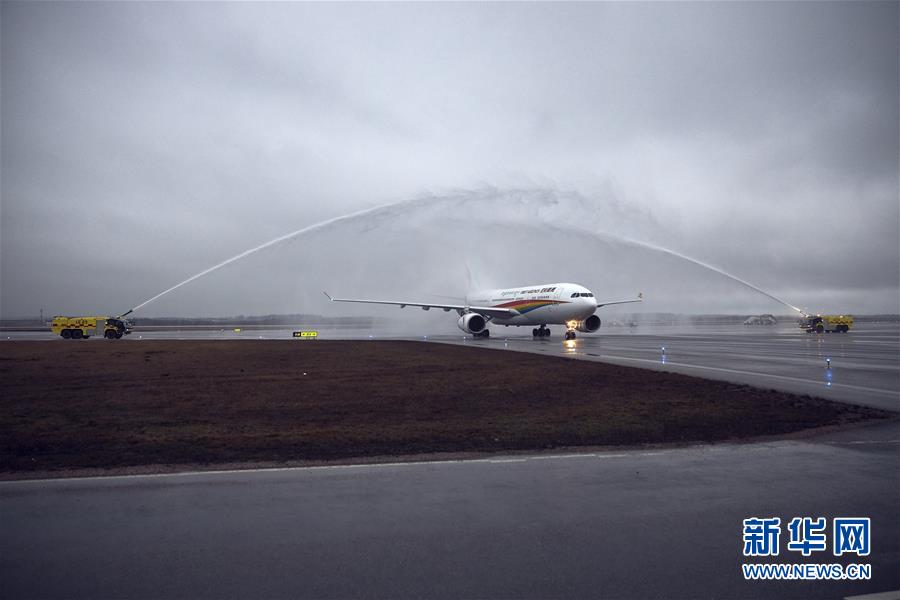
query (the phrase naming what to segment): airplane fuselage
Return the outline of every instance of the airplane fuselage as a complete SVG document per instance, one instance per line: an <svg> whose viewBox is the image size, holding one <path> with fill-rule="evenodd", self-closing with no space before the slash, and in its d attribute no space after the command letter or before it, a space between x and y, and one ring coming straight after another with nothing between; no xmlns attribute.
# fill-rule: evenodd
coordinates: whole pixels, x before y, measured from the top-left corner
<svg viewBox="0 0 900 600"><path fill-rule="evenodd" d="M551 335L546 325L566 325L565 340L575 340L576 331L591 333L597 331L601 324L600 318L594 314L598 307L613 304L623 304L643 301L640 293L637 299L598 302L593 293L583 286L571 283L556 283L470 292L465 299L465 304L437 303L424 303L419 301L362 299L356 298L335 298L324 292L331 302L341 302L394 305L402 308L417 307L427 311L433 308L448 312L455 311L459 316L457 325L459 329L476 337L490 337L489 324L508 326L539 325L533 331L534 337L545 337Z"/></svg>
<svg viewBox="0 0 900 600"><path fill-rule="evenodd" d="M477 291L466 295L466 304L473 306L513 309L520 314L509 317L496 316L491 320L493 324L518 326L527 325L567 324L576 321L582 321L593 315L597 308L597 301L593 294L583 286L571 283L554 283L520 287Z"/></svg>

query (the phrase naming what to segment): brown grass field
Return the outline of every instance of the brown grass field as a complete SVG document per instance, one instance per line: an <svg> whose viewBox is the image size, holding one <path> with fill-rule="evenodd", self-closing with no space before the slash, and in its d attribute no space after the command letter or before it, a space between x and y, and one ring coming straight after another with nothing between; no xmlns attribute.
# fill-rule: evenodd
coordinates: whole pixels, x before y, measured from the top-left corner
<svg viewBox="0 0 900 600"><path fill-rule="evenodd" d="M0 472L19 473L78 469L310 461L436 453L517 451L580 446L622 446L739 440L890 417L888 413L819 399L686 376L584 361L470 347L399 341L153 341L61 341L0 343Z"/></svg>

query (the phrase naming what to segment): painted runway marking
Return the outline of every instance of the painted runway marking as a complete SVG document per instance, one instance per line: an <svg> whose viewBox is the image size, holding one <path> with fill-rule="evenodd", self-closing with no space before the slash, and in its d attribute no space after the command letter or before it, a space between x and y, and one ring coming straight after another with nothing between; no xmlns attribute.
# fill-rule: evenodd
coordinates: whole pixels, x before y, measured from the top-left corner
<svg viewBox="0 0 900 600"><path fill-rule="evenodd" d="M896 444L900 443L900 439L896 440L870 440L848 441L840 441L826 442L827 444L834 445L855 445L878 444Z"/></svg>
<svg viewBox="0 0 900 600"><path fill-rule="evenodd" d="M116 475L20 480L0 481L0 487L12 484L29 484L139 479L180 478L195 476L214 476L244 474L266 474L299 471L319 471L400 467L480 464L496 464L519 463L537 461L583 459L593 458L600 459L612 459L634 457L648 457L672 454L679 451L708 450L714 447L703 445L699 445L670 450L617 453L583 453L552 455L537 455L521 457L509 457L420 461L350 464L338 465L321 465L248 469L228 469L220 470ZM724 445L716 448L727 449L732 446Z"/></svg>
<svg viewBox="0 0 900 600"><path fill-rule="evenodd" d="M586 453L582 454L576 454L554 455L536 455L527 458L530 460L545 460L560 459L583 458L590 458L600 456L596 453Z"/></svg>
<svg viewBox="0 0 900 600"><path fill-rule="evenodd" d="M235 469L118 475L105 475L77 477L0 481L0 487L12 484L41 484L66 482L71 483L110 480L121 481L139 479L182 478L197 476L214 476L252 474L266 474L301 471L328 471L358 469L376 469L396 467L434 466L453 465L526 463L536 461L584 459L594 458L602 460L641 457L665 456L687 451L726 451L737 448L747 451L758 450L767 451L797 447L797 442L787 440L744 445L725 444L721 445L697 445L667 450L657 450L609 453L600 452L551 455L538 455L518 457L478 458L472 459L430 460L398 462L300 466L296 467L278 467L247 469ZM820 442L826 445L833 446L864 444L900 444L900 438L882 441L874 440L831 441Z"/></svg>
<svg viewBox="0 0 900 600"><path fill-rule="evenodd" d="M599 355L599 358L612 360L629 361L648 363L661 366L674 366L720 372L764 377L796 382L814 384L819 387L822 387L822 382L818 380L807 379L759 372L698 365L669 361L662 363L658 360L626 357L615 355ZM896 396L900 399L900 392L896 391L870 387L839 383L833 383L831 387L836 387L869 392L885 394Z"/></svg>
<svg viewBox="0 0 900 600"><path fill-rule="evenodd" d="M69 482L108 480L147 479L171 477L181 477L261 473L272 473L298 471L357 469L417 466L448 465L474 463L496 464L500 463L523 462L534 460L559 460L577 458L604 457L596 454L567 454L565 455L545 455L517 458L492 458L408 461L403 462L367 463L335 465L318 465L291 467L279 467L248 469L233 469L202 471L190 471L171 473L157 473L58 478L23 480L0 481L0 486L21 483L35 483ZM609 457L630 456L627 454L607 456ZM640 456L640 453L634 453L633 456Z"/></svg>

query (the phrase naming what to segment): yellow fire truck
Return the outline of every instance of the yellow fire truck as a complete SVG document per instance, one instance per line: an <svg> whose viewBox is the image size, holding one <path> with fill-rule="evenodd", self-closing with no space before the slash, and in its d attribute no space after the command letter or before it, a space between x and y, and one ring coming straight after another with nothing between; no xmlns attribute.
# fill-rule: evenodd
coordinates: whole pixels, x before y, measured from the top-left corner
<svg viewBox="0 0 900 600"><path fill-rule="evenodd" d="M95 335L101 335L108 339L119 339L132 332L132 323L119 317L97 316L69 317L63 316L55 316L52 321L51 329L54 334L59 335L65 339L85 339Z"/></svg>
<svg viewBox="0 0 900 600"><path fill-rule="evenodd" d="M846 315L810 315L800 320L800 327L808 333L830 333L832 332L845 333L849 331L853 324L853 320L852 316Z"/></svg>

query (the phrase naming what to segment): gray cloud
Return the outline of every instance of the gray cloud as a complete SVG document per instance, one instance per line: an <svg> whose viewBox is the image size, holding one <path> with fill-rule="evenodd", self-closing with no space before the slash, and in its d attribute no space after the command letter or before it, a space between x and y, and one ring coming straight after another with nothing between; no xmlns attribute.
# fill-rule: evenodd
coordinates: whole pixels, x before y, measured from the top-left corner
<svg viewBox="0 0 900 600"><path fill-rule="evenodd" d="M442 198L473 189L460 213L438 212L461 223L510 210L510 189L562 200L572 214L552 215L552 226L593 224L598 228L671 246L810 305L840 300L847 311L898 311L900 216L898 205L898 8L896 3L340 4L2 3L2 170L0 312L5 317L47 312L114 311L133 304L233 254L292 230L350 211L432 192ZM173 314L252 312L285 308L264 295L280 291L263 277L286 278L292 263L271 254L251 277L240 269L191 291L187 286L158 310ZM675 279L657 290L676 310L765 309L749 300L691 303ZM491 249L501 265L516 263L515 251L474 234L488 230L521 240L492 216L492 223L460 234L470 247ZM607 284L629 290L662 278L651 257L644 256ZM352 237L345 252L331 253L319 276L364 265ZM411 249L374 233L367 241L381 248L373 254L396 266ZM588 281L601 266L580 261L565 278ZM216 281L226 284L228 301L209 300ZM451 272L437 249L420 251ZM377 287L360 272L359 287ZM696 276L724 296L731 292Z"/></svg>

